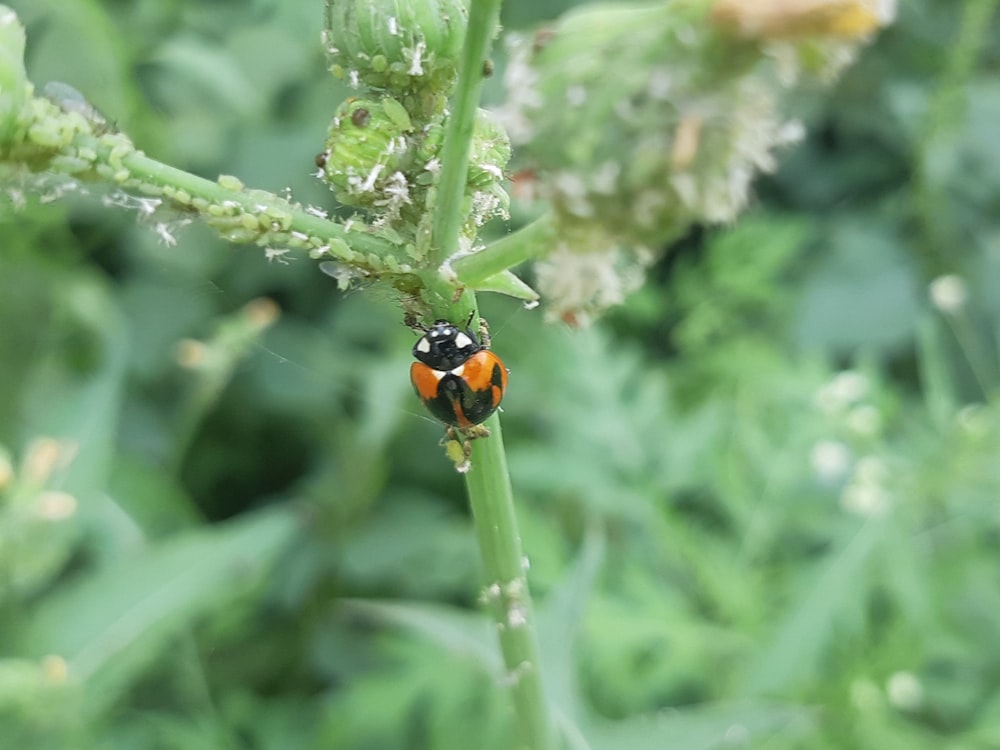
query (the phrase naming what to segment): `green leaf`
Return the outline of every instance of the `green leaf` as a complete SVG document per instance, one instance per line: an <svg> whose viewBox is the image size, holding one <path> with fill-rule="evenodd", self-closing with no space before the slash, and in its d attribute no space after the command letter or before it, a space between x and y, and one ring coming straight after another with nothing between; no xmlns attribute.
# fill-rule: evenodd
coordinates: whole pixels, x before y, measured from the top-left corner
<svg viewBox="0 0 1000 750"><path fill-rule="evenodd" d="M604 559L605 549L604 530L593 526L584 538L584 543L575 563L566 573L564 580L550 592L538 616L539 645L546 692L549 701L566 721L583 722L585 715L584 691L579 682L575 644L587 604L591 596L597 574Z"/></svg>
<svg viewBox="0 0 1000 750"><path fill-rule="evenodd" d="M747 691L754 694L779 692L815 674L818 661L833 635L835 626L842 618L845 611L856 611L854 604L865 595L864 573L869 559L884 536L887 526L887 516L869 520L855 532L846 536L837 550L831 554L815 576L809 580L801 598L775 630L773 639L748 672Z"/></svg>
<svg viewBox="0 0 1000 750"><path fill-rule="evenodd" d="M920 306L919 285L913 261L901 252L900 239L884 226L867 219L844 217L832 225L825 249L827 256L814 277L806 283L798 318L798 340L807 349L854 347L862 344L889 348L912 336Z"/></svg>
<svg viewBox="0 0 1000 750"><path fill-rule="evenodd" d="M538 293L511 271L506 270L485 279L476 284L477 291L493 292L505 294L512 297L532 302L539 299Z"/></svg>
<svg viewBox="0 0 1000 750"><path fill-rule="evenodd" d="M126 323L121 315L112 291L97 275L81 275L61 280L56 305L69 322L60 333L84 352L77 358L95 360L91 367L79 367L65 351L53 351L31 375L23 409L27 436L51 436L78 446L76 455L63 474L58 488L75 496L80 501L81 515L89 522L99 524L101 520L95 517L102 509L99 495L105 491L115 453L118 421L124 395L124 382L128 345Z"/></svg>
<svg viewBox="0 0 1000 750"><path fill-rule="evenodd" d="M289 507L261 512L211 528L182 534L84 576L43 602L24 625L25 653L30 656L59 655L68 662L70 677L85 680L113 665L120 678L134 675L137 660L122 659L123 653L135 649L155 650L168 637L207 613L225 608L265 571L277 555L290 541L298 526L297 516Z"/></svg>
<svg viewBox="0 0 1000 750"><path fill-rule="evenodd" d="M455 608L414 602L394 602L370 600L348 599L340 603L347 612L365 615L386 623L406 627L424 636L449 652L469 656L498 681L503 676L503 667L490 624L484 616Z"/></svg>
<svg viewBox="0 0 1000 750"><path fill-rule="evenodd" d="M780 731L801 732L809 726L810 712L802 708L750 703L714 704L668 712L652 717L642 716L599 728L592 733L591 750L664 750L671 747L680 750L713 750L717 748L748 747L753 739Z"/></svg>
<svg viewBox="0 0 1000 750"><path fill-rule="evenodd" d="M134 69L129 54L129 43L123 43L118 25L121 13L109 9L101 2L68 2L64 0L32 0L17 6L22 19L31 32L29 63L32 79L40 88L42 83L51 80L64 80L79 90L103 112L113 119L128 116L131 106L130 97L133 92ZM45 33L33 33L36 28Z"/></svg>

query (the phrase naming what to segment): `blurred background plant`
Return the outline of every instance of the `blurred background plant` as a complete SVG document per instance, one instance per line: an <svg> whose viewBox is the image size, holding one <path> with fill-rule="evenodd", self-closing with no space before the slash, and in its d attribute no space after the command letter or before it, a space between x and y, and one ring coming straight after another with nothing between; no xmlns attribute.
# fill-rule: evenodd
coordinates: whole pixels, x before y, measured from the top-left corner
<svg viewBox="0 0 1000 750"><path fill-rule="evenodd" d="M517 302L482 297L496 343L513 375L504 424L533 587L541 594L541 636L549 690L579 748L993 748L1000 745L1000 566L997 554L1000 434L1000 288L998 32L994 0L913 0L831 91L799 94L791 107L804 124L802 141L781 153L775 173L754 183L751 210L731 228L691 227L649 266L647 283L590 330L544 327ZM460 486L405 379L412 337L391 304L367 293L343 294L307 260L225 245L197 225L141 226L134 211L108 211L94 195L26 196L7 189L0 204L0 602L0 745L38 748L424 748L507 747L511 720L489 627L475 614L478 558ZM330 191L311 175L332 112L349 91L330 79L319 38L321 7L313 3L11 1L28 30L27 68L33 81L66 80L156 158L212 178L221 171L311 205L329 205ZM528 32L568 11L573 2L512 2L505 6L504 28ZM501 105L506 57L500 49L486 99ZM532 180L514 182L513 226L537 214L516 192Z"/></svg>

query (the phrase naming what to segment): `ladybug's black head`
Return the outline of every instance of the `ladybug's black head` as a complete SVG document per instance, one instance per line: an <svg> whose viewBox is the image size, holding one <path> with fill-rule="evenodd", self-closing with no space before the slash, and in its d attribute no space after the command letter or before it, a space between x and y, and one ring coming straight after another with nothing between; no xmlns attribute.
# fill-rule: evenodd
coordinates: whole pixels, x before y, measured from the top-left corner
<svg viewBox="0 0 1000 750"><path fill-rule="evenodd" d="M447 371L458 367L473 355L484 348L480 341L471 330L462 330L445 320L437 320L417 342L413 348L413 356L419 361L436 370Z"/></svg>

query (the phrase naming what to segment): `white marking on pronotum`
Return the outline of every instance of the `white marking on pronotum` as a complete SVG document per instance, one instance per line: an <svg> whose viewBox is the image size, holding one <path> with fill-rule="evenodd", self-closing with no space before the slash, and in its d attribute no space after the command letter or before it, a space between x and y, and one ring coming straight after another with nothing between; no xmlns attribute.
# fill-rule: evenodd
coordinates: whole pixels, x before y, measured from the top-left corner
<svg viewBox="0 0 1000 750"><path fill-rule="evenodd" d="M458 377L462 376L464 369L464 362L463 364L454 369L449 372Z"/></svg>
<svg viewBox="0 0 1000 750"><path fill-rule="evenodd" d="M426 338L421 338L418 342L416 346L417 351L424 353L428 353L430 350L430 345Z"/></svg>
<svg viewBox="0 0 1000 750"><path fill-rule="evenodd" d="M455 342L458 348L463 349L469 347L473 345L472 340L464 333L460 332L456 335Z"/></svg>

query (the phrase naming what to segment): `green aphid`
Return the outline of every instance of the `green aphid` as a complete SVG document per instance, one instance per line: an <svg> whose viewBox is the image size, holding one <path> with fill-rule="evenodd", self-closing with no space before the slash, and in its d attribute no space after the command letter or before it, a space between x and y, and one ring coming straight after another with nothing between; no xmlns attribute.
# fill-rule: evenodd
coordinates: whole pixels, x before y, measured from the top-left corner
<svg viewBox="0 0 1000 750"><path fill-rule="evenodd" d="M83 94L71 85L58 81L50 81L43 86L42 93L44 97L55 104L65 113L75 113L83 117L91 127L94 136L100 136L110 132L116 132L117 128L93 105L85 98Z"/></svg>

